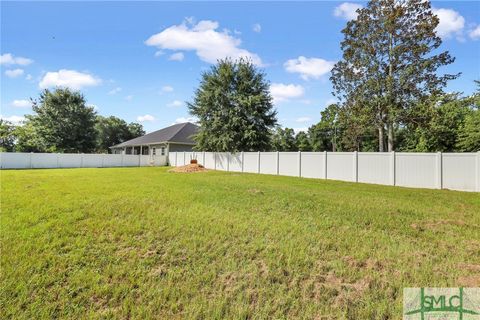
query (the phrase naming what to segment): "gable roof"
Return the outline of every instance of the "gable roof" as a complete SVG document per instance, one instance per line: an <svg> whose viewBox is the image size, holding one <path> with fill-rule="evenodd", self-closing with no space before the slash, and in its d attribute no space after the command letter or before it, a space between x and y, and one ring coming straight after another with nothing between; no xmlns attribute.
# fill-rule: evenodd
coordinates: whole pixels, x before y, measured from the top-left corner
<svg viewBox="0 0 480 320"><path fill-rule="evenodd" d="M173 125L156 131L152 132L140 137L135 138L113 146L109 148L114 148L130 146L134 146L157 143L161 143L165 142L174 143L189 144L194 145L195 143L192 137L197 131L199 127L189 122L185 122L187 123L182 123Z"/></svg>

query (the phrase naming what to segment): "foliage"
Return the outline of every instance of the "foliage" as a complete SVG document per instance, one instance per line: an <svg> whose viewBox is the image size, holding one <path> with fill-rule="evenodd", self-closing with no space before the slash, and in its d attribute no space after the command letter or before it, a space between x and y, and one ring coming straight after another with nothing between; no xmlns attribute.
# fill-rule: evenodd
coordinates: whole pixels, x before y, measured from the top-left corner
<svg viewBox="0 0 480 320"><path fill-rule="evenodd" d="M478 271L460 266L476 266L480 260L479 249L480 201L478 194L445 190L414 189L323 180L214 171L198 174L171 174L164 168L101 168L103 169L8 170L1 173L2 216L0 310L0 319L128 319L312 319L326 317L330 319L398 319L402 313L402 289L410 285L465 286L478 282Z"/></svg>
<svg viewBox="0 0 480 320"><path fill-rule="evenodd" d="M437 69L454 61L448 51L436 52L443 41L434 33L439 21L431 10L430 1L416 0L401 1L395 0L370 0L365 8L359 9L357 18L348 22L346 28L341 32L345 35L341 45L344 57L333 67L331 79L334 89L334 94L341 100L343 108L352 108L348 113L353 117L366 118L378 129L379 148L382 152L384 143L383 132L387 128L389 152L394 150L394 129L401 124L406 124L411 121L407 116L410 110L430 95L438 95L449 80L456 78L459 75L437 75ZM354 130L357 135L360 130Z"/></svg>
<svg viewBox="0 0 480 320"><path fill-rule="evenodd" d="M95 146L95 112L92 107L86 106L86 102L84 97L80 92L72 91L67 88L58 88L53 91L45 90L41 93L38 101L33 101L33 115L26 115L26 121L25 128L20 130L19 143L18 147L19 151L67 152L90 152L94 150Z"/></svg>
<svg viewBox="0 0 480 320"><path fill-rule="evenodd" d="M272 151L296 151L298 150L296 142L294 130L290 128L285 128L277 127L275 132L272 134L271 141L271 145Z"/></svg>
<svg viewBox="0 0 480 320"><path fill-rule="evenodd" d="M308 129L308 133L311 147L313 151L338 151L338 138L342 129L339 126L339 107L335 104L330 104L326 109L321 112L321 120L316 124L312 126Z"/></svg>
<svg viewBox="0 0 480 320"><path fill-rule="evenodd" d="M113 116L105 117L97 115L95 124L96 136L96 152L108 152L110 151L109 147L145 134L145 132L142 125L135 123L128 124L123 120Z"/></svg>
<svg viewBox="0 0 480 320"><path fill-rule="evenodd" d="M0 151L3 152L9 152L14 151L16 137L15 136L15 127L11 122L1 119L0 120Z"/></svg>
<svg viewBox="0 0 480 320"><path fill-rule="evenodd" d="M295 142L298 151L312 151L312 147L307 133L303 131L299 131L295 137Z"/></svg>
<svg viewBox="0 0 480 320"><path fill-rule="evenodd" d="M276 123L276 112L273 108L272 97L269 91L269 84L265 79L265 74L257 69L249 60L241 59L234 61L227 59L221 60L208 71L203 73L200 85L195 94L194 101L188 105L191 114L197 118L201 128L195 137L197 150L216 151L228 151L232 152L245 151L260 151L270 149L270 131Z"/></svg>

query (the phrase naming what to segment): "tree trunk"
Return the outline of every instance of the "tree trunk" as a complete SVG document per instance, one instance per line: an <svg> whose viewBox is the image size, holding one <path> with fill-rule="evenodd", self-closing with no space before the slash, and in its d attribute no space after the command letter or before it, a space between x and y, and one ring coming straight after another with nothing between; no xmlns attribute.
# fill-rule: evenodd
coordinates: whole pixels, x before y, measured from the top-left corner
<svg viewBox="0 0 480 320"><path fill-rule="evenodd" d="M378 128L379 140L378 139L379 147L379 152L384 152L384 128L383 126L379 126Z"/></svg>
<svg viewBox="0 0 480 320"><path fill-rule="evenodd" d="M388 123L387 125L388 143L388 151L390 152L394 151L394 132L393 123Z"/></svg>

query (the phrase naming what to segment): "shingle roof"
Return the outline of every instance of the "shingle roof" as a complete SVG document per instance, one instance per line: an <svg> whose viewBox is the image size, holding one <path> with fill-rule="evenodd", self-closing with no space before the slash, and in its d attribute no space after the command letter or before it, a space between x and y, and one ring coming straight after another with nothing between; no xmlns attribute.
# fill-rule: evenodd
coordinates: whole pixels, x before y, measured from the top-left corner
<svg viewBox="0 0 480 320"><path fill-rule="evenodd" d="M192 138L192 136L198 131L198 126L188 122L182 123L173 125L150 133L143 136L132 139L116 145L109 148L123 147L128 146L141 145L164 142L176 143L189 144L196 144Z"/></svg>

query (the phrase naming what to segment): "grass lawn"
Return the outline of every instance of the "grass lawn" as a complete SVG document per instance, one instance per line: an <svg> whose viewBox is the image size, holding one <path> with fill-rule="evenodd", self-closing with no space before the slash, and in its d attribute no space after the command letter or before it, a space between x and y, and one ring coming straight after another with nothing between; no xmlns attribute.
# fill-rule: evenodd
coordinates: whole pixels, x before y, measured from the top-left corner
<svg viewBox="0 0 480 320"><path fill-rule="evenodd" d="M167 168L113 168L96 169L17 170L1 172L1 284L0 318L31 319L41 318L230 319L400 319L402 311L402 291L404 287L435 286L480 286L480 197L478 193L413 189L276 176L214 172L190 174L167 173Z"/></svg>

